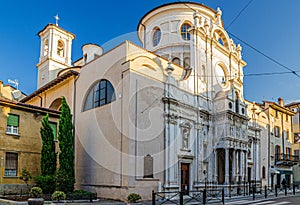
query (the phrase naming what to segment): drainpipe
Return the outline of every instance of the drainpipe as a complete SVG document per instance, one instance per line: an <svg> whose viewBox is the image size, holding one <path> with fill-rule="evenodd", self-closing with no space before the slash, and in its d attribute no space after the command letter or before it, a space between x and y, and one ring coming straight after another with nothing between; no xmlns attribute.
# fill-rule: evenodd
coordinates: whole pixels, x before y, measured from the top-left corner
<svg viewBox="0 0 300 205"><path fill-rule="evenodd" d="M75 157L76 157L75 144L76 146L75 139L76 141L75 132L76 134L75 123L76 122L75 119L76 99L76 83L79 77L78 75L76 78L75 76L74 85L73 101L73 138L74 136L73 142L74 140L73 149L74 158L73 161L74 159L73 165L74 163L74 178L76 175L76 164L75 166L76 162Z"/></svg>
<svg viewBox="0 0 300 205"><path fill-rule="evenodd" d="M146 48L146 26L145 25L141 23L140 25L143 26L144 30L143 35L143 48Z"/></svg>
<svg viewBox="0 0 300 205"><path fill-rule="evenodd" d="M285 154L285 146L284 139L285 141L284 136L285 138L284 134L284 130L283 119L283 112L281 115L281 122L282 132L281 131L282 138L283 153L282 151L283 154L283 157L286 157L284 156Z"/></svg>

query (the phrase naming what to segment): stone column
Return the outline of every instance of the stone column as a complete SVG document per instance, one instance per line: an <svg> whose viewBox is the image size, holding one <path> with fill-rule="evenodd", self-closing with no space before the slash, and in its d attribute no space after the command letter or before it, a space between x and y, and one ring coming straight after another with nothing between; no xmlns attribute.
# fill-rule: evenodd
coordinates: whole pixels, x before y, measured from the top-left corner
<svg viewBox="0 0 300 205"><path fill-rule="evenodd" d="M247 175L248 170L247 155L247 151L243 151L244 153L244 177L247 182L247 178L248 174Z"/></svg>
<svg viewBox="0 0 300 205"><path fill-rule="evenodd" d="M214 180L217 184L218 180L218 176L217 171L218 167L217 162L217 149L215 149L214 152L214 168L213 169L214 175L213 182Z"/></svg>
<svg viewBox="0 0 300 205"><path fill-rule="evenodd" d="M232 163L232 182L235 183L236 179L236 151L237 150L233 149L232 154L233 154Z"/></svg>
<svg viewBox="0 0 300 205"><path fill-rule="evenodd" d="M226 146L225 151L225 184L229 184L229 150Z"/></svg>
<svg viewBox="0 0 300 205"><path fill-rule="evenodd" d="M244 177L243 162L243 151L241 150L239 150L239 175L241 179L241 181L244 181Z"/></svg>

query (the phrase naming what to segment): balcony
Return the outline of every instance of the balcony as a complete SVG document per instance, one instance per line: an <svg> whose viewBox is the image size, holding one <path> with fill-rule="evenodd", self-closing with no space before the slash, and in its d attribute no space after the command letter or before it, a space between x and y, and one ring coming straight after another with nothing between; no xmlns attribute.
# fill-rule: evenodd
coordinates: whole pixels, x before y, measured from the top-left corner
<svg viewBox="0 0 300 205"><path fill-rule="evenodd" d="M292 166L295 165L300 162L300 157L295 155L285 154L275 154L275 164L278 165Z"/></svg>

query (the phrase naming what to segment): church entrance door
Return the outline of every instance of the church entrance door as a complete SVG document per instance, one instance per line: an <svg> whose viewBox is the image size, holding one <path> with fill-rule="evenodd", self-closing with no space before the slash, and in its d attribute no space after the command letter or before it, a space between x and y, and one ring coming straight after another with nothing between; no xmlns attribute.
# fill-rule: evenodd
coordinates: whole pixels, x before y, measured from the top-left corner
<svg viewBox="0 0 300 205"><path fill-rule="evenodd" d="M183 194L187 195L189 192L189 184L190 178L189 180L190 169L189 171L190 167L189 164L185 163L182 163L181 166L181 190L183 193Z"/></svg>

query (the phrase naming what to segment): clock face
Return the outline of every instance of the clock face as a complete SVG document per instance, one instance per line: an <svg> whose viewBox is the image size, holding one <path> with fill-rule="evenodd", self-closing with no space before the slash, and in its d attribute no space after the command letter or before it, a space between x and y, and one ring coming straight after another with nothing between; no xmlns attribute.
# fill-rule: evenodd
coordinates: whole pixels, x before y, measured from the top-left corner
<svg viewBox="0 0 300 205"><path fill-rule="evenodd" d="M218 64L215 69L216 74L216 78L219 84L222 84L220 85L225 86L226 84L226 80L227 82L226 77L226 75L224 69Z"/></svg>

